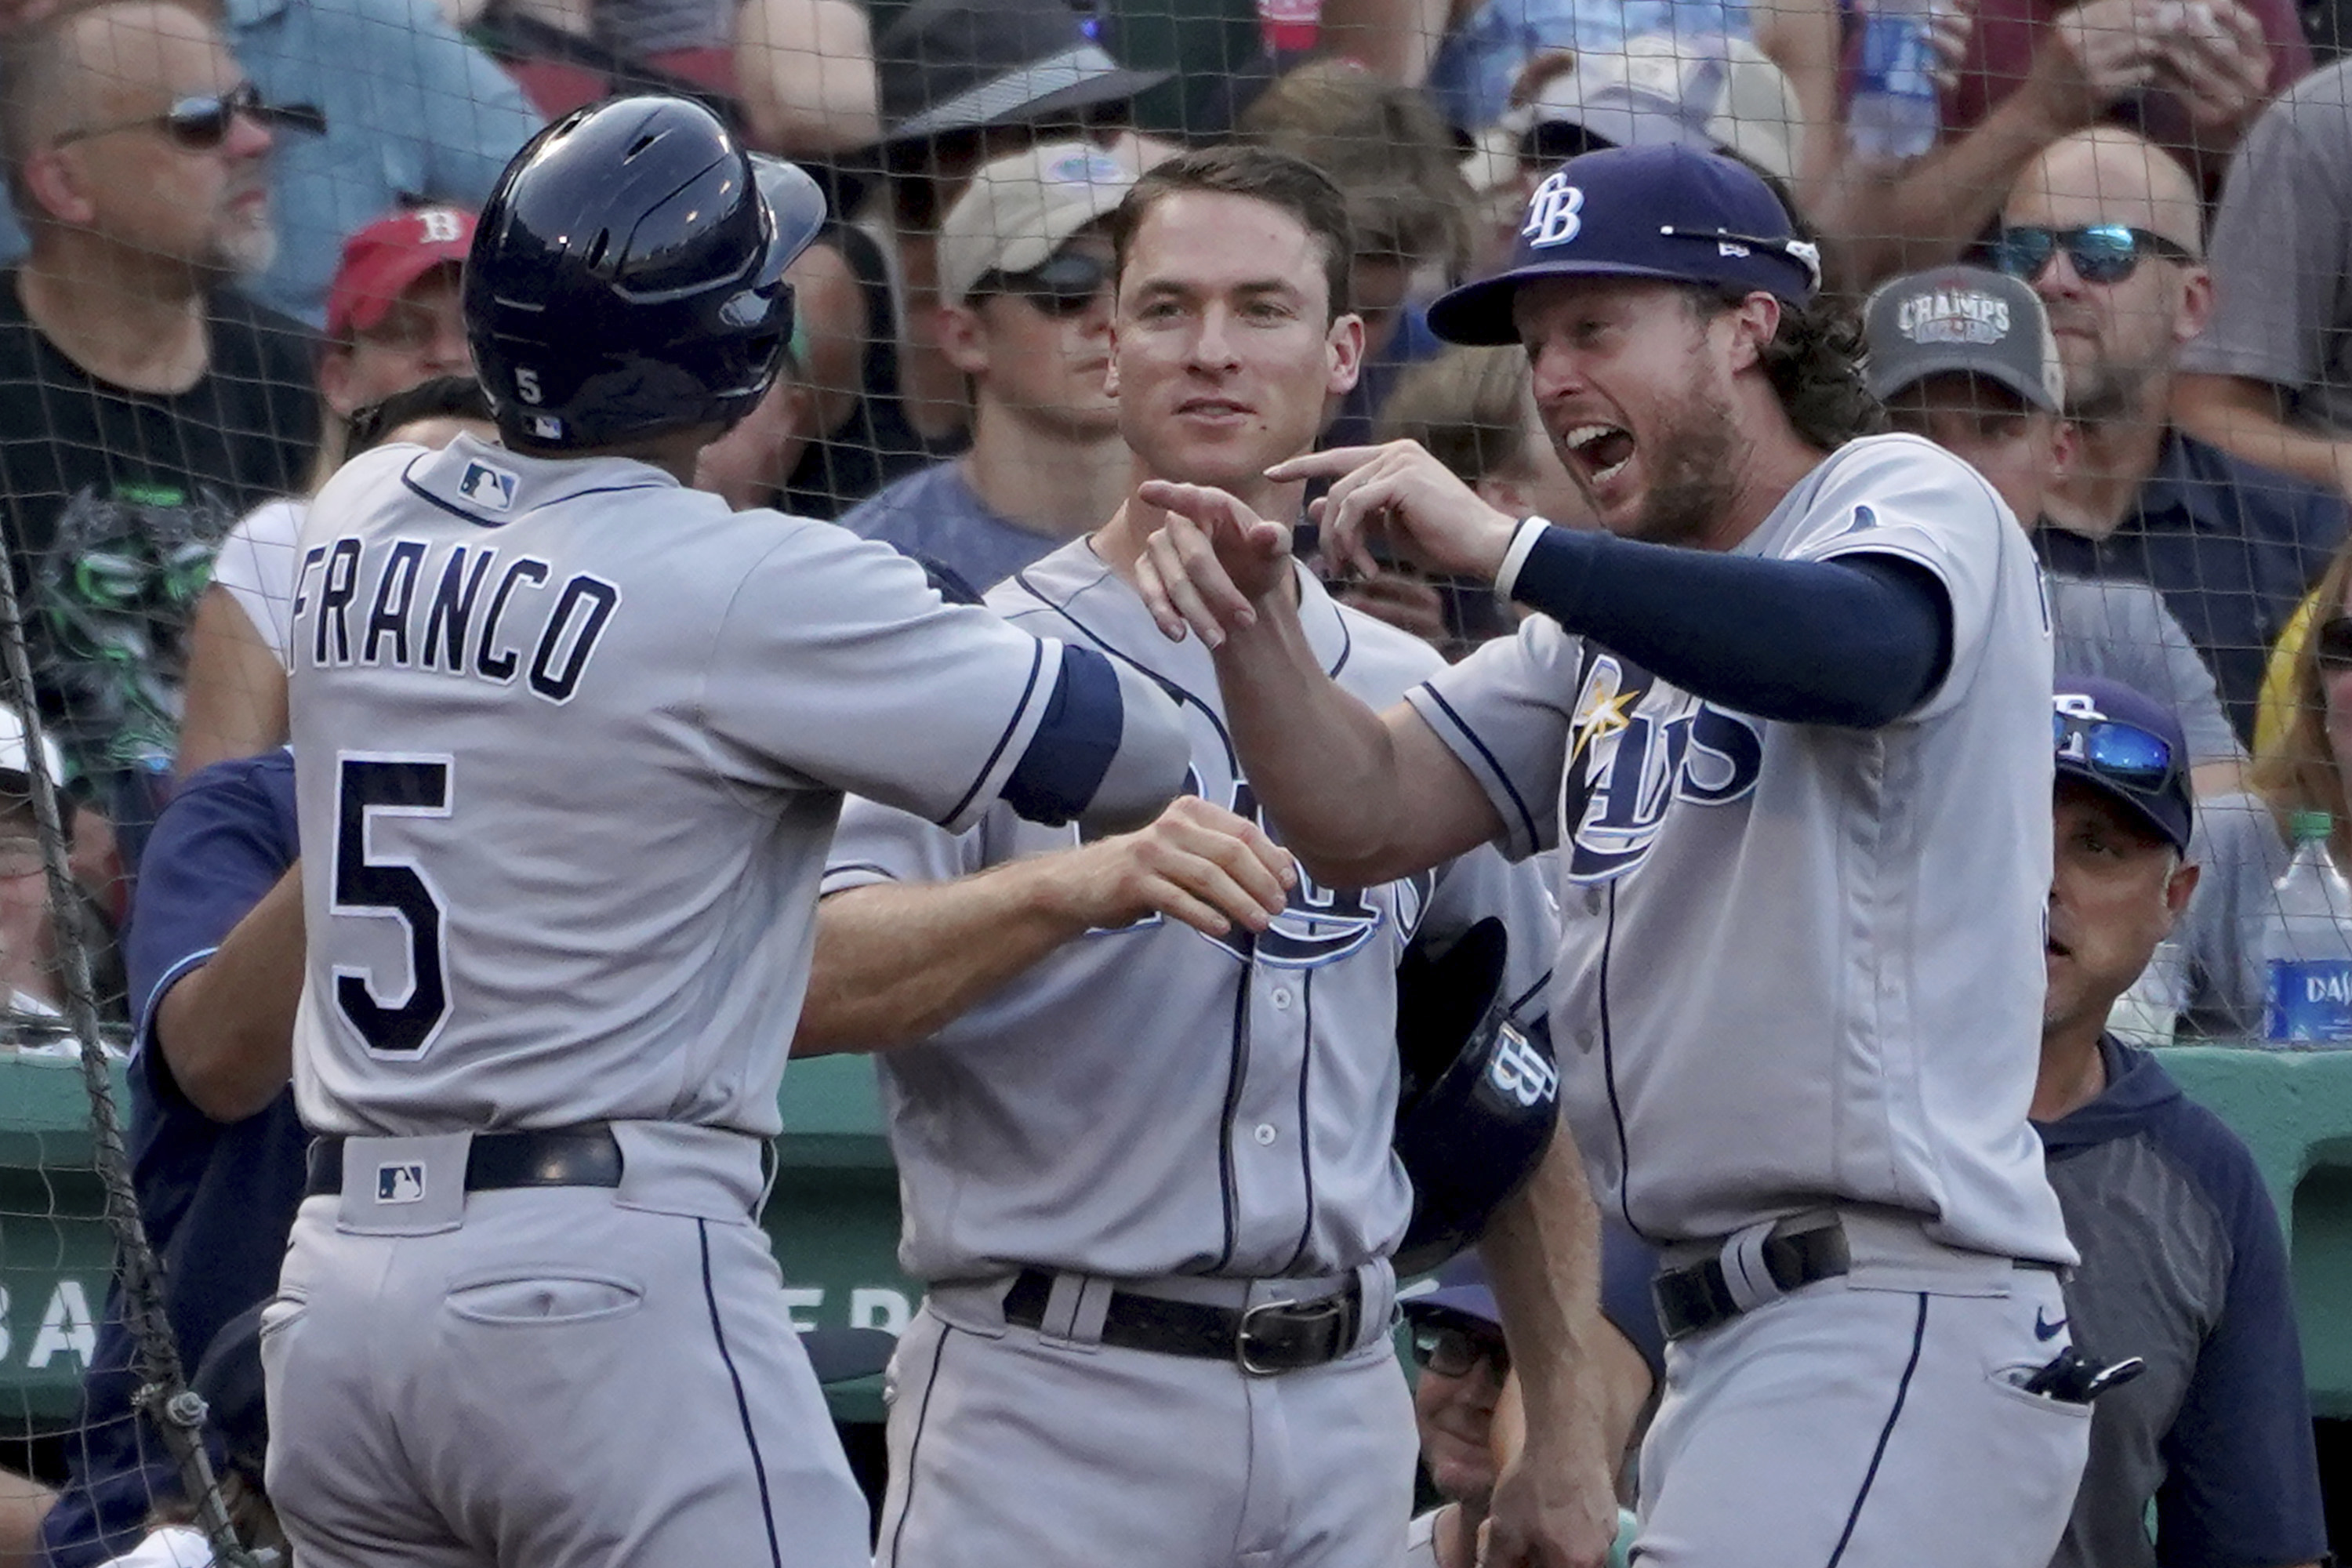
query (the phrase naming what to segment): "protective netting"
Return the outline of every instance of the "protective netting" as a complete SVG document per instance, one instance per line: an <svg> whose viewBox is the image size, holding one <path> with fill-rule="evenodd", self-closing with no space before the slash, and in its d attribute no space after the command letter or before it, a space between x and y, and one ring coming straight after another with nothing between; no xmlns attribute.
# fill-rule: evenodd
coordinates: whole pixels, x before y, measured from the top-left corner
<svg viewBox="0 0 2352 1568"><path fill-rule="evenodd" d="M2352 1040L2352 65L2336 63L2337 6L2255 0L298 0L226 7L0 0L0 519L22 615L0 720L0 964L14 1050L0 1069L0 1460L47 1485L129 1458L139 1498L54 1551L57 1563L97 1563L149 1514L223 1526L170 1478L242 1473L233 1439L182 1466L157 1432L123 1447L131 1402L160 1411L209 1348L175 1341L166 1299L194 1279L215 1326L267 1291L212 1253L174 1243L195 1205L284 1232L277 1189L203 1193L202 1115L132 1035L192 952L125 955L158 816L204 767L283 743L290 606L321 583L300 542L309 497L358 448L487 427L457 304L474 208L537 125L617 91L676 91L702 101L753 149L801 162L826 189L835 218L793 269L799 313L783 374L754 415L705 451L696 480L734 502L826 518L925 556L949 584L982 589L1110 515L1128 493L1132 460L1105 371L1120 314L1107 216L1142 171L1187 147L1244 140L1304 158L1338 187L1354 246L1330 270L1364 327L1348 374L1323 389L1322 446L1415 439L1502 510L1589 527L1625 453L1686 404L1654 398L1655 427L1562 423L1577 378L1516 347L1442 343L1426 309L1448 287L1657 213L1599 211L1555 171L1583 151L1670 142L1731 153L1767 177L1795 216L1789 257L1820 275L1816 339L1868 349L1868 401L1800 353L1774 368L1790 417L1913 430L1973 461L2041 556L2061 669L2136 687L2178 715L2174 732L2078 693L2070 713L2080 769L2156 800L2185 777L2200 801L2201 881L2113 1021L2137 1039ZM818 1128L779 1231L817 1324L898 1330L917 1291L891 1269L888 1195L830 1170ZM1458 658L1515 620L1491 588L1397 563L1342 596ZM0 1563L28 1544L44 1503L0 1475ZM99 1410L83 1397L111 1315L123 1354ZM160 1267L133 1237L131 1165L139 1185ZM1784 240L1727 231L1724 256ZM1706 499L1710 473L1668 477Z"/></svg>

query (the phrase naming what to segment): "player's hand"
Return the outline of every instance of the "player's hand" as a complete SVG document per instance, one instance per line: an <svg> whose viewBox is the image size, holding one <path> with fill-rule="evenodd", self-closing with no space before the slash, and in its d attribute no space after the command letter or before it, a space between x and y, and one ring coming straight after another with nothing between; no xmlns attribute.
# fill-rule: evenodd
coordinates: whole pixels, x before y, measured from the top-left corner
<svg viewBox="0 0 2352 1568"><path fill-rule="evenodd" d="M1293 568L1291 529L1258 517L1244 502L1214 487L1151 480L1139 487L1139 499L1167 514L1161 527L1149 538L1138 563L1138 587L1158 626L1172 641L1181 641L1189 626L1210 649L1219 647L1229 634L1256 624L1258 604L1289 588Z"/></svg>
<svg viewBox="0 0 2352 1568"><path fill-rule="evenodd" d="M1292 857L1256 824L1194 795L1174 800L1151 824L1135 832L1099 840L1069 854L1062 887L1073 918L1086 929L1118 929L1156 914L1174 918L1213 937L1223 937L1236 924L1262 931L1285 907L1298 875Z"/></svg>
<svg viewBox="0 0 2352 1568"><path fill-rule="evenodd" d="M1330 491L1311 509L1321 525L1324 555L1336 567L1374 577L1380 571L1369 537L1380 533L1392 554L1437 575L1492 580L1499 571L1521 521L1492 507L1416 442L1398 440L1381 447L1338 448L1288 459L1266 470L1268 479L1283 483L1317 479L1334 479Z"/></svg>
<svg viewBox="0 0 2352 1568"><path fill-rule="evenodd" d="M1532 1435L1528 1445L1502 1471L1494 1489L1489 1516L1481 1532L1477 1568L1605 1568L1618 1531L1618 1508L1607 1465L1595 1454L1580 1454L1570 1445Z"/></svg>

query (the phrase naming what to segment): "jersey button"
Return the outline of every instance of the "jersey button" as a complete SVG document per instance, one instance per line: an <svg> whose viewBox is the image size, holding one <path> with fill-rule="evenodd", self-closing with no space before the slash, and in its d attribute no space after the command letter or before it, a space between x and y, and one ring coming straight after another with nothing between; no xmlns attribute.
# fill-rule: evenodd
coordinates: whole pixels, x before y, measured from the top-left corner
<svg viewBox="0 0 2352 1568"><path fill-rule="evenodd" d="M1290 1006L1293 997L1291 991L1286 987L1277 986L1269 994L1269 1001L1276 1009L1286 1009Z"/></svg>
<svg viewBox="0 0 2352 1568"><path fill-rule="evenodd" d="M1255 1142L1262 1146L1269 1146L1276 1142L1278 1135L1276 1128L1270 1123L1262 1122L1255 1126L1253 1135Z"/></svg>

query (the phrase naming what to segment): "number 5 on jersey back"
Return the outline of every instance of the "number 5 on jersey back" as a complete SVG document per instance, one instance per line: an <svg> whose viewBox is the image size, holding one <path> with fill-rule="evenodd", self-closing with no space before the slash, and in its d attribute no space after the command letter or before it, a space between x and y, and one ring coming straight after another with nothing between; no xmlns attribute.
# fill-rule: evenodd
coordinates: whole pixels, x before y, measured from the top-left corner
<svg viewBox="0 0 2352 1568"><path fill-rule="evenodd" d="M421 1056L448 1016L443 900L420 866L406 856L374 853L371 840L375 821L386 816L445 817L449 815L451 759L447 757L345 753L338 756L336 833L333 858L332 913L397 920L408 934L408 984L394 994L369 968L337 963L334 966L333 1004L374 1054Z"/></svg>

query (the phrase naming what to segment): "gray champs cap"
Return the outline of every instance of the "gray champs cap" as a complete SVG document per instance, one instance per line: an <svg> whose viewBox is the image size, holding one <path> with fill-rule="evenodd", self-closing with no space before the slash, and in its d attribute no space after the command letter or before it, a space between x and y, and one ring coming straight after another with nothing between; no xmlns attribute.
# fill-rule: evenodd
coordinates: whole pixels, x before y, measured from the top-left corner
<svg viewBox="0 0 2352 1568"><path fill-rule="evenodd" d="M2043 303L2025 281L1987 269L1954 265L1897 278L1873 293L1865 306L1866 377L1870 391L1883 401L1933 374L1961 373L1979 374L2013 392L2031 406L2056 413L2063 405L2063 372Z"/></svg>

